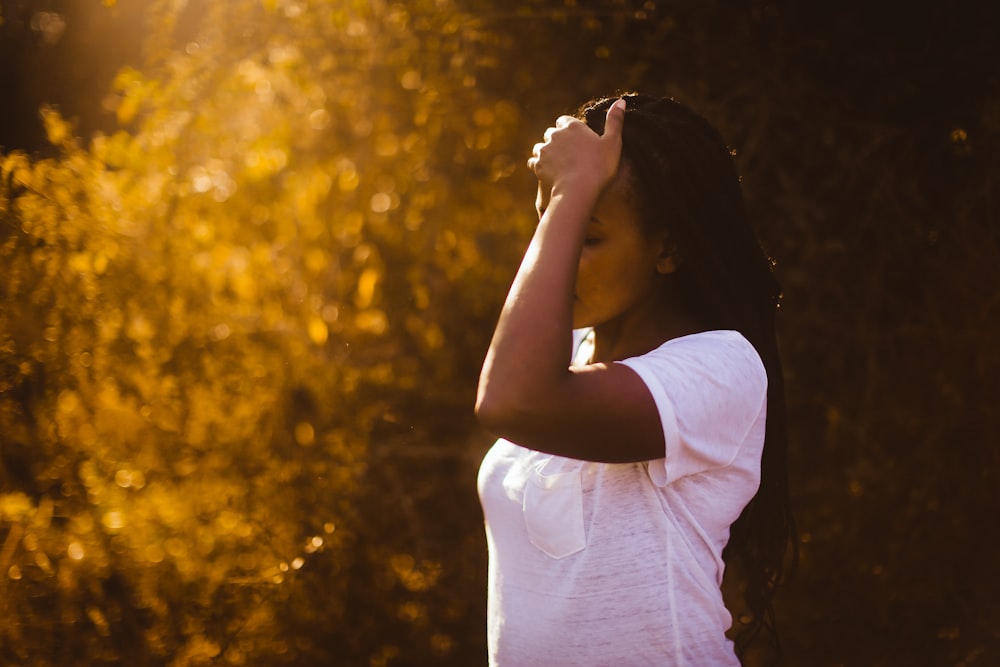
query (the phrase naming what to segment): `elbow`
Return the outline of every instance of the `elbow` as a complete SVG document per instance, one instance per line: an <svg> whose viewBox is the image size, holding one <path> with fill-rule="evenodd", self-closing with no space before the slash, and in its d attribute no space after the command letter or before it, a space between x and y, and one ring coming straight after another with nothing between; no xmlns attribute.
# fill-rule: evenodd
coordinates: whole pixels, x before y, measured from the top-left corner
<svg viewBox="0 0 1000 667"><path fill-rule="evenodd" d="M487 392L480 389L477 398L475 406L475 415L479 424L485 429L491 433L498 434L497 426L502 420L502 411L497 404L497 401Z"/></svg>
<svg viewBox="0 0 1000 667"><path fill-rule="evenodd" d="M481 387L477 397L475 408L475 415L479 423L483 428L497 436L503 437L513 423L516 423L517 417L520 411L514 402L502 396Z"/></svg>

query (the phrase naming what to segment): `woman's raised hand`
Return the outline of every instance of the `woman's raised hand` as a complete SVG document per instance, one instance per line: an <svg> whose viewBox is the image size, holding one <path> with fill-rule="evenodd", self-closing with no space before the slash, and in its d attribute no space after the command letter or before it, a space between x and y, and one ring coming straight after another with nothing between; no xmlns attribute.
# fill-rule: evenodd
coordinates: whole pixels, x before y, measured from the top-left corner
<svg viewBox="0 0 1000 667"><path fill-rule="evenodd" d="M598 135L583 122L570 116L562 116L557 119L555 126L546 129L543 142L534 145L528 164L538 178L541 189L549 191L582 188L585 193L596 196L617 176L621 153L621 136L626 101L619 99L608 108L603 135Z"/></svg>

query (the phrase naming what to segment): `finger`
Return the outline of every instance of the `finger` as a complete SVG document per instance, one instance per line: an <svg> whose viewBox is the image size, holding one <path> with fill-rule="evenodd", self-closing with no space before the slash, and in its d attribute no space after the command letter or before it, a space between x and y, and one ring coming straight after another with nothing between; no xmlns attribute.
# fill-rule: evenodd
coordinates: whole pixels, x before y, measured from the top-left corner
<svg viewBox="0 0 1000 667"><path fill-rule="evenodd" d="M527 165L529 169L533 171L537 171L537 167L540 157L540 153L542 149L545 145L544 143L536 143L533 147L532 151L532 155L527 161Z"/></svg>
<svg viewBox="0 0 1000 667"><path fill-rule="evenodd" d="M603 136L609 138L620 139L624 120L626 104L625 99L619 99L610 106L607 112Z"/></svg>

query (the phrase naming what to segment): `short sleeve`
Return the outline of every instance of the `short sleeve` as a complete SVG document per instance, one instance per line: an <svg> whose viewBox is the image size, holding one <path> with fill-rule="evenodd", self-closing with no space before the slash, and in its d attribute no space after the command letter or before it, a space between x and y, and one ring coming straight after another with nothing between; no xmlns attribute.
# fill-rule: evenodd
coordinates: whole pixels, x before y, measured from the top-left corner
<svg viewBox="0 0 1000 667"><path fill-rule="evenodd" d="M767 384L766 370L752 345L736 331L710 331L670 340L647 354L618 362L637 373L649 390L658 409L665 442L664 458L649 462L650 477L657 485L664 486L680 478L731 464L757 423L765 417Z"/></svg>

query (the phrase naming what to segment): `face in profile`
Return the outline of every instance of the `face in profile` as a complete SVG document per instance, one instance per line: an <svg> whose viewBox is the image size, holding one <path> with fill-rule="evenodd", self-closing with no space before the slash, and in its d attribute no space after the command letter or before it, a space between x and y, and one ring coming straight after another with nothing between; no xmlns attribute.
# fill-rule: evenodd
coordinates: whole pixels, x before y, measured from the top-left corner
<svg viewBox="0 0 1000 667"><path fill-rule="evenodd" d="M623 168L598 199L586 228L574 293L573 328L601 326L620 318L641 317L645 308L660 308L656 291L663 275L673 271L673 261L664 256L665 233L648 235L640 222L635 196L627 177L627 169ZM546 209L548 194L540 188L538 202L539 215Z"/></svg>

